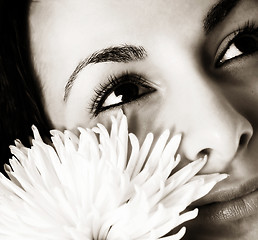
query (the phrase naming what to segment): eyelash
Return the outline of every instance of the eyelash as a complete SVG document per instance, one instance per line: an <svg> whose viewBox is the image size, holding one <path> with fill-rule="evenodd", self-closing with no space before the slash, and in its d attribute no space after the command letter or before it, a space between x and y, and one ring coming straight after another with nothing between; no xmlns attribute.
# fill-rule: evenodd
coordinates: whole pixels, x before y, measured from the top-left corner
<svg viewBox="0 0 258 240"><path fill-rule="evenodd" d="M257 28L255 22L252 22L248 21L241 27L240 27L232 33L229 35L233 35L232 39L227 43L225 48L219 55L218 59L215 64L217 68L220 67L225 64L230 62L235 59L238 58L249 55L253 54L251 53L247 54L243 54L232 58L222 63L220 62L226 53L229 49L231 45L235 43L237 39L241 38L243 36L248 35L253 36L258 38L258 26Z"/></svg>
<svg viewBox="0 0 258 240"><path fill-rule="evenodd" d="M103 84L101 84L94 90L95 94L91 100L90 111L95 117L100 113L109 109L111 109L131 102L139 99L150 93L155 91L156 90L152 87L151 87L149 82L144 79L141 75L132 73L131 73L126 72L118 76L112 75L111 74L108 78L107 83ZM114 92L116 88L126 83L131 83L140 86L149 90L149 92L141 95L137 98L127 102L123 103L123 102L102 107L104 106L103 105L112 92Z"/></svg>

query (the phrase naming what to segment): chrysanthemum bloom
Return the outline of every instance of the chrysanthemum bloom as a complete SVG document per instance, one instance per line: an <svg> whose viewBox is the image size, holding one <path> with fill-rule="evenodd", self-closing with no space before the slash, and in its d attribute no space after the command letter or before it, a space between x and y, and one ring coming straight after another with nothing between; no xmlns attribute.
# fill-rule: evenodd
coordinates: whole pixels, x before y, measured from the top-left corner
<svg viewBox="0 0 258 240"><path fill-rule="evenodd" d="M121 113L116 118L112 117L112 126L110 134L103 125L99 124L94 129L85 129L79 128L80 136L76 136L69 131L62 133L58 131L52 131L52 136L53 147L44 143L35 127L33 127L34 136L33 145L30 149L24 147L20 142L16 141L16 146L11 147L12 152L15 156L10 161L10 166L6 165L6 170L11 180L1 175L0 182L0 240L63 240L112 239L158 239L180 224L197 216L197 209L189 212L182 213L190 203L200 198L209 192L217 182L225 178L226 174L218 174L195 176L198 171L205 165L206 159L194 161L171 176L171 171L176 167L180 160L179 156L175 157L181 138L180 134L169 139L170 134L167 130L161 135L153 147L153 134L149 133L140 148L137 136L128 133L126 117ZM186 229L182 228L177 234L163 239L181 239ZM128 138L132 149L128 154Z"/></svg>

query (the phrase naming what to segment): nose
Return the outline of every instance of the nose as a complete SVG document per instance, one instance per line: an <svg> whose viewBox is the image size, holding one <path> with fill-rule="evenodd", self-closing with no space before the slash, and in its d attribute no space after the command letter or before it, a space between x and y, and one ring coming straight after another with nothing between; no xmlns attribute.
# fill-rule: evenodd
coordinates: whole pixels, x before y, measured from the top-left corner
<svg viewBox="0 0 258 240"><path fill-rule="evenodd" d="M208 163L202 171L206 173L225 171L235 157L241 150L245 149L253 133L252 127L248 120L243 115L238 112L224 95L219 87L212 83L203 82L199 75L198 80L193 79L187 83L188 87L182 95L182 98L178 99L178 111L180 115L177 122L180 129L183 133L183 138L180 149L180 153L188 160L194 160L205 155L208 155Z"/></svg>

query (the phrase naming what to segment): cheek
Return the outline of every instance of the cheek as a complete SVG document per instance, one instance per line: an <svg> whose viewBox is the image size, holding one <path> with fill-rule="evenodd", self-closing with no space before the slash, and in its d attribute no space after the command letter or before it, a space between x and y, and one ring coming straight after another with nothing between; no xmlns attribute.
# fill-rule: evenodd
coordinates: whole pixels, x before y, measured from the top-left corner
<svg viewBox="0 0 258 240"><path fill-rule="evenodd" d="M253 128L257 129L258 127L258 72L258 53L253 56L241 59L236 63L230 64L225 68L221 70L219 74L214 76L214 80L218 85L225 96L233 107L247 119L251 124Z"/></svg>
<svg viewBox="0 0 258 240"><path fill-rule="evenodd" d="M160 116L161 106L160 96L154 94L147 99L146 100L128 104L121 107L108 110L101 113L96 117L89 113L88 105L89 97L85 97L86 93L82 96L75 94L77 89L73 89L71 100L67 109L67 117L66 115L67 122L66 127L76 132L76 129L78 126L90 128L96 126L97 123L101 123L108 129L110 129L111 123L110 116L116 116L118 112L122 109L128 120L128 129L129 133L134 133L138 138L140 143L142 143L148 133L150 132L154 133L155 139L165 130L164 125L161 121L162 117ZM90 93L94 91L92 89L86 92Z"/></svg>
<svg viewBox="0 0 258 240"><path fill-rule="evenodd" d="M66 105L65 114L65 128L68 129L73 130L80 126L81 127L91 127L93 120L93 119L90 113L91 100L93 96L94 92L94 85L91 77L90 74L86 75L87 77L88 78L84 79L84 74L83 74L77 78L76 81L73 86L65 104Z"/></svg>
<svg viewBox="0 0 258 240"><path fill-rule="evenodd" d="M148 99L142 103L136 103L132 106L127 107L125 106L123 110L128 119L128 125L129 132L134 133L138 138L140 143L142 143L148 133L152 132L156 140L159 136L165 129L164 123L162 121L162 117L161 113L163 109L162 106L162 96L160 96L158 92L150 95Z"/></svg>
<svg viewBox="0 0 258 240"><path fill-rule="evenodd" d="M258 64L254 67L250 67L247 69L241 69L237 74L236 81L241 83L240 84L232 87L233 91L232 95L231 93L233 99L233 103L240 112L246 117L253 127L253 128L257 130L258 126L258 107L257 109L258 103Z"/></svg>

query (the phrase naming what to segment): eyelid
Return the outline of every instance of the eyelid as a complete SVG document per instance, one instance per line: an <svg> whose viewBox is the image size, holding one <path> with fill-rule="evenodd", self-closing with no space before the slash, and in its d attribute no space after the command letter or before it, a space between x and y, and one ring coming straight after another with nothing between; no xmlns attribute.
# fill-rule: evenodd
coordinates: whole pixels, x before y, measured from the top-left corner
<svg viewBox="0 0 258 240"><path fill-rule="evenodd" d="M233 32L224 39L223 40L220 44L215 57L215 67L217 68L221 66L222 64L221 65L220 61L225 54L227 50L228 50L230 46L233 42L235 38L237 35L237 33L235 32Z"/></svg>
<svg viewBox="0 0 258 240"><path fill-rule="evenodd" d="M114 105L114 106L103 107L103 109L101 109L101 107L109 96L118 86L123 84L126 83L134 83L145 88L150 90L149 94L150 93L156 91L155 84L154 84L150 81L146 80L146 79L142 74L125 72L124 73L117 75L119 76L113 75L109 75L107 83L103 84L99 84L99 86L94 90L95 94L91 100L91 102L90 111L93 116L97 116L100 112L116 107L123 105L128 103ZM144 94L144 95L139 97L138 99L142 98L143 97L148 94Z"/></svg>
<svg viewBox="0 0 258 240"><path fill-rule="evenodd" d="M258 28L256 27L256 23L251 21L247 21L244 25L231 33L224 38L220 44L216 54L215 57L215 68L218 68L225 64L226 63L236 58L233 58L223 63L220 63L221 60L225 54L228 50L231 45L235 42L236 38L246 35L251 34L258 34Z"/></svg>

